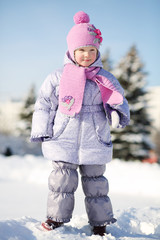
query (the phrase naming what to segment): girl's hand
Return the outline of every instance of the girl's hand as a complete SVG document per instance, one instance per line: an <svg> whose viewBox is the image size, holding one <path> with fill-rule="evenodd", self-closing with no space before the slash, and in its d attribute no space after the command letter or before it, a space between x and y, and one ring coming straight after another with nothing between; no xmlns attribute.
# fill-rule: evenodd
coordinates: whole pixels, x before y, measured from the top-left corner
<svg viewBox="0 0 160 240"><path fill-rule="evenodd" d="M111 115L112 125L113 128L117 128L119 124L120 120L118 113L116 111L112 111Z"/></svg>

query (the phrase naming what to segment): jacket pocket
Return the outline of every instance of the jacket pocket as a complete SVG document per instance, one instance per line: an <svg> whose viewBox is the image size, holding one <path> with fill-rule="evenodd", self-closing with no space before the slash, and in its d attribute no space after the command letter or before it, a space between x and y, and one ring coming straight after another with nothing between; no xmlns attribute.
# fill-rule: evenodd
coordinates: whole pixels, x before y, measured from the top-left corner
<svg viewBox="0 0 160 240"><path fill-rule="evenodd" d="M70 117L63 114L62 114L58 109L54 120L53 129L53 136L52 138L53 140L58 138L63 132L66 128L70 120Z"/></svg>
<svg viewBox="0 0 160 240"><path fill-rule="evenodd" d="M112 147L112 144L110 132L110 128L104 112L95 112L93 115L93 121L94 127L98 141L107 147Z"/></svg>

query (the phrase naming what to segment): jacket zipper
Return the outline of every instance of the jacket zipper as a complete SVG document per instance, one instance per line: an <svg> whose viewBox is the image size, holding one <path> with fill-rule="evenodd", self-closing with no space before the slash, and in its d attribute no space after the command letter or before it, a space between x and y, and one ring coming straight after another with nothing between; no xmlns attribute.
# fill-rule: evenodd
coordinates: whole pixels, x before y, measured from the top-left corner
<svg viewBox="0 0 160 240"><path fill-rule="evenodd" d="M81 132L82 128L81 115L79 115L79 123L80 121L79 125L78 138L78 142L77 140L78 144L77 143L78 146L78 158L79 156L80 147L81 141L82 130Z"/></svg>

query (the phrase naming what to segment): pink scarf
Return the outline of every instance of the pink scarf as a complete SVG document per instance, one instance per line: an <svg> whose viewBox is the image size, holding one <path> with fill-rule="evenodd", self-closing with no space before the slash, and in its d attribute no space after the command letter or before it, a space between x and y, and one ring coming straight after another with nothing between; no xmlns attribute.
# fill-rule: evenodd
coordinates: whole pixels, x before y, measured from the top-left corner
<svg viewBox="0 0 160 240"><path fill-rule="evenodd" d="M84 91L86 80L87 79L89 79L97 83L101 93L103 104L108 103L109 105L118 104L122 103L123 99L122 95L118 92L112 83L105 77L101 75L97 75L100 69L99 67L90 67L88 68L80 67L70 63L69 63L64 66L64 68L60 82L59 97L59 103L60 111L65 114L73 117L74 116L80 112L82 106Z"/></svg>

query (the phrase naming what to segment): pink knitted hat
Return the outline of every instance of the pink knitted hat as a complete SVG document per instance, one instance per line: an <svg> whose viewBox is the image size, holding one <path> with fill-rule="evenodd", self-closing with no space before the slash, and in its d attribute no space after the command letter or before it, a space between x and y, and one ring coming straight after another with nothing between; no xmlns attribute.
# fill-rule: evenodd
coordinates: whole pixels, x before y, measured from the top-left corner
<svg viewBox="0 0 160 240"><path fill-rule="evenodd" d="M78 11L74 16L74 21L76 25L72 27L68 34L67 39L68 49L71 57L74 61L74 51L79 48L82 47L89 46L93 46L99 49L100 44L102 41L101 32L98 28L97 30L94 25L90 24L89 23L90 20L89 15L82 11Z"/></svg>

